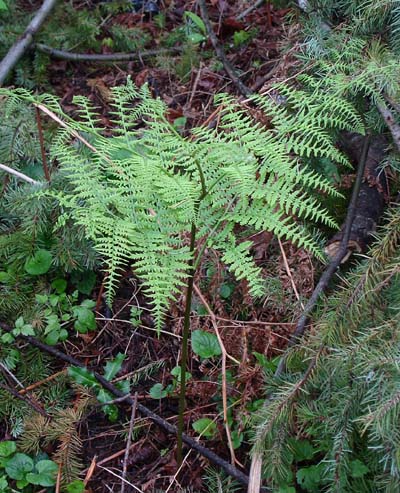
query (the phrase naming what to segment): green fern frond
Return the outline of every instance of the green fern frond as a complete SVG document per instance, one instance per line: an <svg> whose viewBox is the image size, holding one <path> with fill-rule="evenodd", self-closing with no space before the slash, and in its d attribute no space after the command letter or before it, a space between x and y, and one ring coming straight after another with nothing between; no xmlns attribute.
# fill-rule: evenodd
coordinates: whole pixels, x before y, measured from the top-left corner
<svg viewBox="0 0 400 493"><path fill-rule="evenodd" d="M227 95L219 96L219 102L223 107L219 127L213 130L204 128L194 129L191 138L183 138L167 120L165 103L152 98L146 86L138 89L129 80L126 86L113 89L112 113L114 118L113 137L105 136L95 111L86 99L78 98L80 121L74 121L63 113L57 99L42 95L39 100L50 107L66 124L53 141L52 153L61 165L61 173L68 181L67 191L50 191L50 196L57 199L66 219L66 212L86 234L106 263L106 285L110 303L123 268L131 263L144 284L144 291L151 299L158 329L171 300L179 293L187 277L191 257L185 236L193 228L221 253L223 259L239 279L248 279L252 293L260 296L262 288L259 269L255 266L248 252L250 242L238 243L233 233L237 224L274 232L279 237L284 237L320 255L318 247L310 233L293 219L320 221L332 227L336 226L325 210L305 190L318 190L327 194L338 195L327 180L306 166L308 156L324 156L340 162L346 161L332 143L325 128L335 125L341 129L360 123L356 113L347 103L341 121L336 98L334 115L330 118L322 115L327 108L319 101L321 92L316 90L307 95L305 104L301 105L304 94L291 90L287 92L288 103L283 106L266 97L256 97L254 101L272 122L272 129L256 121L247 110ZM12 98L32 102L33 97L18 90ZM73 141L78 132L88 143Z"/></svg>
<svg viewBox="0 0 400 493"><path fill-rule="evenodd" d="M232 234L229 244L228 242L220 247L223 253L222 260L230 269L238 280L245 279L248 281L251 294L256 297L261 297L264 293L264 283L261 276L261 269L256 266L249 252L252 245L251 241L243 242L237 245L235 243L235 239Z"/></svg>

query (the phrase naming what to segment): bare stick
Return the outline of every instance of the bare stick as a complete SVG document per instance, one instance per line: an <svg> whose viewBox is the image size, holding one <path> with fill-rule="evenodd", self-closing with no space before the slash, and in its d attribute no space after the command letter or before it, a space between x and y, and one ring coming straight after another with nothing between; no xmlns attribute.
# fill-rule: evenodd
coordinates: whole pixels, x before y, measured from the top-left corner
<svg viewBox="0 0 400 493"><path fill-rule="evenodd" d="M11 370L7 368L8 367L1 362L0 363L0 371L7 375L18 385L23 388L24 387L23 385L18 379L11 371Z"/></svg>
<svg viewBox="0 0 400 493"><path fill-rule="evenodd" d="M18 171L5 165L1 164L0 165L0 169L4 170L4 171L17 177L28 183L37 185L41 183L37 181Z"/></svg>
<svg viewBox="0 0 400 493"><path fill-rule="evenodd" d="M231 457L231 461L234 466L236 458L233 446L227 411L228 407L227 396L226 368L227 352L219 332L218 325L215 315L208 304L198 287L194 283L194 290L202 303L206 309L210 316L212 324L218 340L219 344L221 348L222 356L222 370L221 374L222 382L222 391L223 413L224 424L228 442Z"/></svg>
<svg viewBox="0 0 400 493"><path fill-rule="evenodd" d="M102 63L113 62L126 62L138 60L142 58L160 55L164 55L182 52L181 47L175 47L163 49L140 51L133 53L94 54L78 53L70 52L56 49L41 43L36 43L35 48L39 51L44 53L54 58L63 60L79 62L98 62Z"/></svg>
<svg viewBox="0 0 400 493"><path fill-rule="evenodd" d="M295 295L303 310L304 310L304 306L301 300L296 286L289 266L287 259L286 253L283 247L281 240L278 237L278 241L280 248L286 271L289 278Z"/></svg>
<svg viewBox="0 0 400 493"><path fill-rule="evenodd" d="M100 152L89 142L83 137L79 133L66 123L60 118L55 113L45 106L41 104L34 104L35 107L39 109L46 114L63 128L67 130L70 134L81 142L92 151L100 156L114 168L115 168L117 173L123 173L122 169L116 166L114 162L105 155Z"/></svg>
<svg viewBox="0 0 400 493"><path fill-rule="evenodd" d="M100 466L101 466L125 454L126 452L126 448L121 450L120 450L109 456L104 458L100 461L99 461L97 465ZM133 448L137 445L137 443L133 443L130 448L132 449Z"/></svg>
<svg viewBox="0 0 400 493"><path fill-rule="evenodd" d="M126 447L124 456L123 467L121 487L120 493L125 493L125 483L127 472L127 468L130 450L132 442L132 438L133 428L136 416L137 404L138 395L136 391L134 397L134 401L132 407L130 422L128 435Z"/></svg>
<svg viewBox="0 0 400 493"><path fill-rule="evenodd" d="M58 469L57 476L56 480L55 493L60 493L61 484L62 474L62 463L58 464Z"/></svg>
<svg viewBox="0 0 400 493"><path fill-rule="evenodd" d="M229 475L236 479L244 485L248 485L248 476L233 466L228 462L207 448L198 443L197 441L185 434L182 437L184 443L198 452L213 463L220 467ZM86 368L86 366L78 360L66 354L59 350L40 341L33 337L19 335L18 338L27 342L33 346L53 356L59 360L64 361L71 365ZM177 435L177 428L143 405L137 402L137 410L144 416L150 419L167 432L174 435ZM92 370L93 375L97 380L101 386L117 397L122 397L126 395L120 390L98 373ZM10 326L0 321L0 328L7 332L12 332ZM134 400L129 396L124 402L133 405Z"/></svg>
<svg viewBox="0 0 400 493"><path fill-rule="evenodd" d="M98 466L102 469L106 471L119 479L125 484L125 483L132 487L134 490L140 493L144 493L140 488L136 487L136 486L125 479L124 479L119 475L114 472L110 469L102 466Z"/></svg>
<svg viewBox="0 0 400 493"><path fill-rule="evenodd" d="M92 459L91 463L87 471L85 478L83 482L85 486L86 488L86 486L90 480L96 468L97 460L97 455L95 455Z"/></svg>
<svg viewBox="0 0 400 493"><path fill-rule="evenodd" d="M70 132L72 136L73 136L81 142L87 147L94 152L98 153L97 149L91 144L75 130L72 128L60 118L52 111L45 106L41 104L35 104L35 107L41 110L62 127Z"/></svg>
<svg viewBox="0 0 400 493"><path fill-rule="evenodd" d="M0 85L2 85L10 72L31 44L34 36L40 28L48 15L56 4L57 0L45 0L30 23L22 36L14 44L0 63Z"/></svg>
<svg viewBox="0 0 400 493"><path fill-rule="evenodd" d="M265 1L266 0L257 0L249 7L239 14L236 18L237 20L241 20L254 10L261 6Z"/></svg>
<svg viewBox="0 0 400 493"><path fill-rule="evenodd" d="M236 72L234 68L227 58L223 49L218 40L216 35L213 30L206 5L205 0L198 0L202 18L204 23L206 27L207 32L215 51L218 57L223 65L226 72L239 91L242 95L247 97L251 94L251 90L241 81Z"/></svg>
<svg viewBox="0 0 400 493"><path fill-rule="evenodd" d="M35 389L40 386L49 382L57 378L62 375L66 375L66 370L62 370L58 372L57 372L42 380L23 388L19 392L20 395L23 395L30 391Z"/></svg>

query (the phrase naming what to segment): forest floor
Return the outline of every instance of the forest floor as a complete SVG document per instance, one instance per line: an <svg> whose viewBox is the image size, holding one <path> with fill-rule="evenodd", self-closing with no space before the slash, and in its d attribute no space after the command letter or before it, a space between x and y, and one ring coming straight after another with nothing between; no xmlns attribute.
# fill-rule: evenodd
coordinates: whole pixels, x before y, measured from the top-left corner
<svg viewBox="0 0 400 493"><path fill-rule="evenodd" d="M308 253L288 242L280 242L269 232L249 236L253 243L253 254L266 280L266 297L256 302L249 295L246 282L237 283L227 272L220 259L213 251L206 251L195 281L198 290L192 305L191 329L213 333L215 319L229 357L227 367L229 413L238 468L248 473L251 430L250 419L263 402L263 368L276 364L273 359L283 352L302 310L302 305L312 292L321 266ZM109 125L110 88L123 84L129 76L139 86L148 83L154 95L162 98L169 107L168 118L185 129L200 125L212 115L214 94L225 91L240 96L225 71L202 27L192 23L188 35L203 35L205 39L196 45L186 46L183 53L167 55L163 54L126 63L103 64L52 59L47 69L47 87L60 97L64 110L73 114L75 109L72 99L76 95L85 95L101 109L103 124ZM172 305L161 336L155 333L149 307L133 272L127 269L111 311L105 304L100 276L92 296L96 303L97 331L71 338L63 344L65 352L101 372L106 361L119 353L127 354L117 379L136 374L148 377L130 389L137 394L137 399L172 424L176 424L178 401L177 385L171 370L179 364L184 302L184 294ZM292 54L296 49L297 25L285 21L289 11L265 3L238 21L238 15L252 3L235 1L214 0L207 4L213 28L231 63L245 84L256 91L268 91L274 83L291 77L299 63ZM204 491L203 479L208 462L199 453L185 449L184 464L176 477L176 440L149 420L138 415L135 422L135 437L129 453L127 480L137 487L127 485L126 491L164 491L177 492L186 486L195 491ZM96 492L119 491L130 418L130 407L121 405L117 422L112 422L95 406L80 424L79 432L83 443L85 470L88 491ZM201 438L204 445L226 460L231 460L222 417L221 362L219 357L204 359L192 354L189 363L190 379L188 383L184 432L194 437L199 436L191 425L203 418L211 419L216 425L209 437ZM166 37L184 28L184 11L200 14L193 1L178 0L174 2L160 2L158 16L138 12L118 13L106 19L104 28L110 29L114 25L140 29L148 39L145 49L160 49ZM169 396L157 399L149 393L155 384L172 385ZM75 1L75 9L90 9L96 2ZM27 11L34 11L40 2L26 3ZM137 323L131 324L132 312L136 313ZM105 42L102 53L112 52ZM60 365L53 368L55 374L65 367Z"/></svg>

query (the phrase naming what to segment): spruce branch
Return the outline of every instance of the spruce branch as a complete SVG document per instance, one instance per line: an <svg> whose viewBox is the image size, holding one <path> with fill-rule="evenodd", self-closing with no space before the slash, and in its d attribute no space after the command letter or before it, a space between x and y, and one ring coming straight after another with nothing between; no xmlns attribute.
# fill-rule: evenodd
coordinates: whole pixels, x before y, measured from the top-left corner
<svg viewBox="0 0 400 493"><path fill-rule="evenodd" d="M34 409L37 412L43 416L47 417L48 418L50 417L48 413L37 403L35 402L31 399L26 396L21 394L15 389L0 382L0 388L6 391L12 395L14 397L24 402Z"/></svg>

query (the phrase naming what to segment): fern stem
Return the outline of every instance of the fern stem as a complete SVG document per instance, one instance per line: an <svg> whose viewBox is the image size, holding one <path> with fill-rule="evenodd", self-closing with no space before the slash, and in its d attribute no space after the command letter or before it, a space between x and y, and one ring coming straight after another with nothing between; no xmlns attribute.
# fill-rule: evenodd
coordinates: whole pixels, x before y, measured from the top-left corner
<svg viewBox="0 0 400 493"><path fill-rule="evenodd" d="M199 202L206 196L209 191L207 191L206 183L205 178L202 167L198 160L194 154L195 153L190 153L190 156L193 160L198 171L200 180L201 188L202 192L199 198ZM162 116L163 121L168 125L171 131L180 141L185 142L185 140L182 136L176 129L168 120L167 118L163 117ZM197 211L198 209L200 207L197 207ZM197 212L196 210L196 214L197 216Z"/></svg>
<svg viewBox="0 0 400 493"><path fill-rule="evenodd" d="M190 248L191 258L189 262L189 275L187 287L187 292L185 306L184 321L182 345L181 362L180 390L179 399L178 428L177 439L177 462L179 468L182 462L182 439L184 423L185 398L186 392L186 374L188 350L188 344L190 324L190 318L191 306L194 284L194 276L195 272L194 261L194 253L196 237L196 227L195 223L192 223L190 241Z"/></svg>

